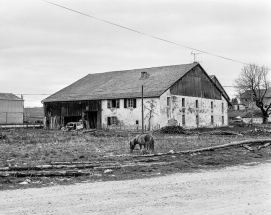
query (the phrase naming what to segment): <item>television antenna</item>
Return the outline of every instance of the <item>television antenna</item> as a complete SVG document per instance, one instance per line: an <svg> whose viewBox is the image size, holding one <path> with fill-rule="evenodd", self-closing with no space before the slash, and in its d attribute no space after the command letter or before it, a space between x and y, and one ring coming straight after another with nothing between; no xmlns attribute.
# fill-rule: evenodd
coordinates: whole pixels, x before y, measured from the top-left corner
<svg viewBox="0 0 271 215"><path fill-rule="evenodd" d="M200 53L194 52L192 50L191 55L195 56L194 57L194 61L192 62L202 62L200 61L199 60L199 59L197 55L203 54L204 53Z"/></svg>

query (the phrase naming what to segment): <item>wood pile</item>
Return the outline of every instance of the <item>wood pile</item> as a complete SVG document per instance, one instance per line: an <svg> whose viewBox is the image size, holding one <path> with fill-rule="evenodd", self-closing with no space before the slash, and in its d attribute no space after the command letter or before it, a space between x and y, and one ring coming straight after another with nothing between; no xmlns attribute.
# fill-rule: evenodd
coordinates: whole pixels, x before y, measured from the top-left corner
<svg viewBox="0 0 271 215"><path fill-rule="evenodd" d="M271 130L263 129L258 129L257 128L247 131L242 132L243 135L250 135L254 136L267 135L271 135Z"/></svg>
<svg viewBox="0 0 271 215"><path fill-rule="evenodd" d="M160 133L175 134L189 134L194 133L189 131L184 129L183 127L179 126L164 126L166 127L162 127L159 131Z"/></svg>
<svg viewBox="0 0 271 215"><path fill-rule="evenodd" d="M214 131L204 132L200 134L216 135L241 135L239 133L231 131L216 130L212 130Z"/></svg>

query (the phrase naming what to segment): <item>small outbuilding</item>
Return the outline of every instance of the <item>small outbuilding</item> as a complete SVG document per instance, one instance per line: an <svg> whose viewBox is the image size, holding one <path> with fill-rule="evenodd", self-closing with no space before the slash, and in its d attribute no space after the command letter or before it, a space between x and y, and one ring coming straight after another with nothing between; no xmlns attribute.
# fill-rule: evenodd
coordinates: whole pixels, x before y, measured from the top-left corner
<svg viewBox="0 0 271 215"><path fill-rule="evenodd" d="M24 106L24 100L21 98L11 93L0 93L0 125L6 125L23 124Z"/></svg>

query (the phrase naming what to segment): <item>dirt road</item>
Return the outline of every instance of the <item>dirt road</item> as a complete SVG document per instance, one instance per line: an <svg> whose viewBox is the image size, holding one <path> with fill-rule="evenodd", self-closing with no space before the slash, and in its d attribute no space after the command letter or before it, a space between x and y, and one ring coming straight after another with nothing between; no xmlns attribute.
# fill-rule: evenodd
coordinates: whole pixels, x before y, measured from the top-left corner
<svg viewBox="0 0 271 215"><path fill-rule="evenodd" d="M259 215L264 214L271 214L271 163L266 163L262 164L242 166L226 168L218 170L211 170L193 173L185 173L153 178L124 181L117 181L90 183L85 183L67 186L55 186L53 187L3 191L0 192L0 214L16 215L25 214L116 214L216 214L239 214L255 214Z"/></svg>

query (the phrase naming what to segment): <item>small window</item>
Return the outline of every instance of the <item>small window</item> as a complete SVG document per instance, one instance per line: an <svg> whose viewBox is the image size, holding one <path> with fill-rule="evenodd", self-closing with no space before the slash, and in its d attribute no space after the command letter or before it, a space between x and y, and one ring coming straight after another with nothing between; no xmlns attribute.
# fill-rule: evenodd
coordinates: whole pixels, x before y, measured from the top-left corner
<svg viewBox="0 0 271 215"><path fill-rule="evenodd" d="M182 98L182 107L185 107L185 98Z"/></svg>
<svg viewBox="0 0 271 215"><path fill-rule="evenodd" d="M211 118L211 124L214 124L214 119L212 115Z"/></svg>
<svg viewBox="0 0 271 215"><path fill-rule="evenodd" d="M106 118L108 119L108 125L118 125L118 122L117 117L113 116L114 117L110 117Z"/></svg>
<svg viewBox="0 0 271 215"><path fill-rule="evenodd" d="M184 127L185 123L185 115L182 115L182 124Z"/></svg>
<svg viewBox="0 0 271 215"><path fill-rule="evenodd" d="M199 124L199 115L196 115L196 123L198 127Z"/></svg>
<svg viewBox="0 0 271 215"><path fill-rule="evenodd" d="M124 108L136 108L136 99L124 99Z"/></svg>
<svg viewBox="0 0 271 215"><path fill-rule="evenodd" d="M119 108L119 99L115 99L111 100L108 100L107 107L110 108Z"/></svg>
<svg viewBox="0 0 271 215"><path fill-rule="evenodd" d="M222 125L224 125L224 116L222 116Z"/></svg>
<svg viewBox="0 0 271 215"><path fill-rule="evenodd" d="M224 112L224 103L222 103L222 112Z"/></svg>
<svg viewBox="0 0 271 215"><path fill-rule="evenodd" d="M213 101L211 101L211 109L213 109Z"/></svg>
<svg viewBox="0 0 271 215"><path fill-rule="evenodd" d="M196 100L196 108L198 108L198 100Z"/></svg>
<svg viewBox="0 0 271 215"><path fill-rule="evenodd" d="M136 125L140 124L139 123L138 119L137 121L136 119Z"/></svg>
<svg viewBox="0 0 271 215"><path fill-rule="evenodd" d="M167 106L170 106L170 97L167 97Z"/></svg>

